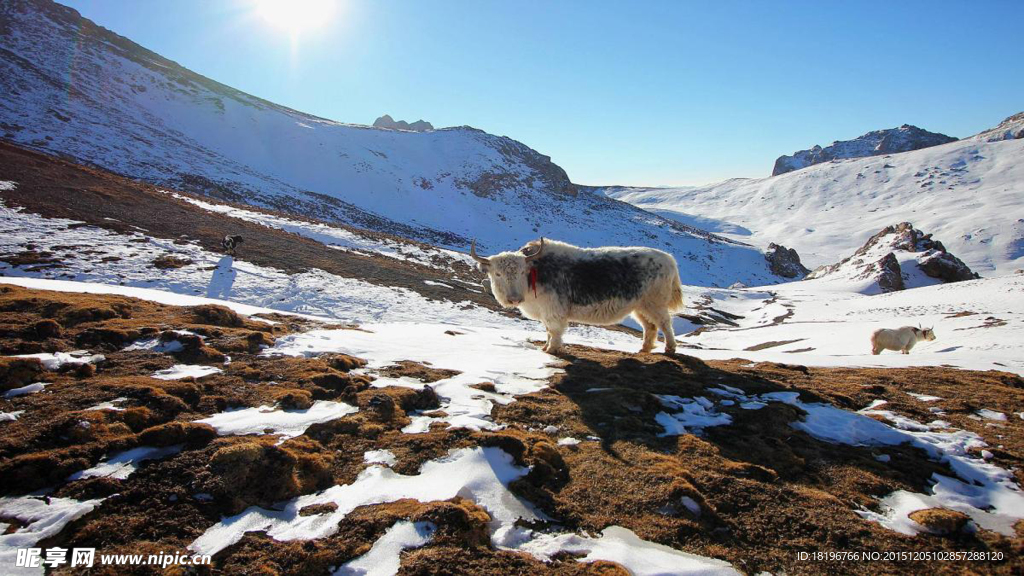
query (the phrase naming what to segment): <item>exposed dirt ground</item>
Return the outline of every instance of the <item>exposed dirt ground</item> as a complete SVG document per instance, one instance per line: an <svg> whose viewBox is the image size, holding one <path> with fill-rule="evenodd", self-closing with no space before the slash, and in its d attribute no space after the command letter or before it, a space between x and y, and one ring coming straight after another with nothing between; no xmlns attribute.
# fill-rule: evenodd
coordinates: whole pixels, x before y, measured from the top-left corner
<svg viewBox="0 0 1024 576"><path fill-rule="evenodd" d="M802 416L797 408L775 402L758 411L735 410L732 425L706 429L705 436L662 437L654 416L663 409L652 394L702 395L707 387L729 385L751 393L798 390L802 398L856 410L879 398L889 401L888 409L923 422L933 416L906 392L938 395L953 426L977 432L991 445L995 464L1012 470L1023 483L1024 428L1016 420L995 425L968 417L979 407L1014 413L1024 412L1024 382L1013 374L942 369L819 369L743 361L705 362L686 356L634 355L570 345L549 388L494 409L494 418L508 428L491 434L435 425L426 434L402 434L410 411L437 408L438 400L430 390L368 387L371 377L349 373L363 362L341 354L311 359L266 359L257 352L283 334L310 329L314 324L279 314L274 325L240 317L221 307L172 307L122 297L56 293L0 285L0 355L87 349L107 357L95 367L55 373L5 359L0 366L0 391L35 381L52 382L44 391L0 401L0 411L24 410L18 421L0 423L0 495L19 495L50 486L55 497L107 497L98 508L39 546L94 547L105 553L179 552L223 516L355 480L367 449L389 449L396 455L395 471L414 475L423 463L462 446L498 446L533 470L510 487L569 530L597 531L617 523L647 539L693 553L720 558L749 573L1022 573L1023 525L1013 539L983 530L969 534L958 517L938 510L921 518L949 534L905 537L860 518L853 509L876 506L877 498L899 488L925 492L931 472L951 473L916 449L906 447L860 448L824 443L788 426ZM611 563L582 564L566 555L547 565L530 556L490 548L486 510L459 498L442 502L403 501L359 508L342 521L336 534L317 541L278 542L254 532L214 557L213 573L320 574L361 554L398 519L429 520L439 528L429 545L403 553L401 574L621 574L621 568ZM229 408L274 404L302 407L322 398L358 405L359 412L312 428L279 445L269 436L217 436L210 427L192 421ZM798 551L1001 551L1008 559L1001 562L800 562ZM139 446L166 446L183 443L183 451L166 459L146 462L127 479L96 478L66 482L67 475L97 464L105 455ZM175 355L123 348L133 340L176 329L200 334ZM225 372L197 379L156 380L149 374L180 361L216 365ZM386 370L387 376L409 376L430 382L452 374L405 361ZM124 396L123 411L85 409ZM678 503L684 495L701 505L699 517ZM596 439L573 446L556 445L562 436ZM556 435L542 432L547 424L560 428ZM886 465L874 457L889 454Z"/></svg>

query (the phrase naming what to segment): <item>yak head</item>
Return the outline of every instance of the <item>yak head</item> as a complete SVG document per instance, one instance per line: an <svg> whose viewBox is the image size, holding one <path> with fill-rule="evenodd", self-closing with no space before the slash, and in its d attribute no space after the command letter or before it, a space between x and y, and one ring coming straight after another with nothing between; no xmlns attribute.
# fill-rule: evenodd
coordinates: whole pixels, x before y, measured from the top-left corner
<svg viewBox="0 0 1024 576"><path fill-rule="evenodd" d="M922 338L927 341L934 341L936 338L933 327L927 328L928 329L922 328L919 324L919 331Z"/></svg>
<svg viewBox="0 0 1024 576"><path fill-rule="evenodd" d="M478 264L481 270L488 275L492 292L499 304L507 308L512 308L520 305L524 300L529 288L529 273L531 266L531 262L540 257L544 248L544 241L542 237L539 244L535 249L525 253L529 248L524 248L524 252L503 252L490 257L482 257L476 254L474 241L471 246L470 254Z"/></svg>

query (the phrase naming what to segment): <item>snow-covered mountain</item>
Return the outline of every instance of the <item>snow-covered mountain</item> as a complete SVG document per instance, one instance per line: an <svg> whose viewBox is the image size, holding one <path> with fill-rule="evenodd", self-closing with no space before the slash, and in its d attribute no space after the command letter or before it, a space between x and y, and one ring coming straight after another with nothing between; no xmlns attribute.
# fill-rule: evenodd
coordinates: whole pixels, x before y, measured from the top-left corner
<svg viewBox="0 0 1024 576"><path fill-rule="evenodd" d="M791 155L780 156L776 161L771 176L778 175L836 159L858 158L911 151L956 141L956 138L924 130L915 126L905 124L897 128L877 130L847 141L836 141L824 148L816 144L811 149L798 151Z"/></svg>
<svg viewBox="0 0 1024 576"><path fill-rule="evenodd" d="M345 124L309 115L251 96L195 73L81 17L76 11L46 0L12 0L0 8L0 136L21 145L69 157L131 177L185 191L332 220L462 249L475 237L486 251L510 250L542 235L582 245L639 244L658 247L674 253L688 282L713 285L777 283L759 250L662 218L601 195L578 189L551 159L514 140L467 127L414 132Z"/></svg>
<svg viewBox="0 0 1024 576"><path fill-rule="evenodd" d="M678 188L607 188L606 194L689 224L699 220L705 229L761 247L775 241L797 250L804 264L811 268L831 264L855 251L880 229L905 220L941 239L945 247L982 276L1007 274L1024 267L1024 210L1020 204L1024 189L1024 138L1024 113L1004 120L998 127L958 141L911 152L829 162L773 177L758 179L732 179L706 186Z"/></svg>

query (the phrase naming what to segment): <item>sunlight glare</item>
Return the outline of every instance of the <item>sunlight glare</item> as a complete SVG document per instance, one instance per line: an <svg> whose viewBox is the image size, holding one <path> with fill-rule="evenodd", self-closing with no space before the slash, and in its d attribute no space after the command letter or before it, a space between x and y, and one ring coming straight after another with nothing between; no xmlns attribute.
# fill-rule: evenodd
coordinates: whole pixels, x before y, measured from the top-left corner
<svg viewBox="0 0 1024 576"><path fill-rule="evenodd" d="M269 23L286 30L294 35L306 30L323 25L330 19L334 12L335 6L335 0L257 0L257 10L261 17Z"/></svg>

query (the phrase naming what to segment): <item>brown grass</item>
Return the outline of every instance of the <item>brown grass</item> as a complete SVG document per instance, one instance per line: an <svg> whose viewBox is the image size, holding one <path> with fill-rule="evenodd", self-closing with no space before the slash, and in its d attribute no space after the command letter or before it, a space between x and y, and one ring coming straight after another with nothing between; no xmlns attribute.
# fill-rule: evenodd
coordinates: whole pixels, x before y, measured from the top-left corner
<svg viewBox="0 0 1024 576"><path fill-rule="evenodd" d="M774 403L759 411L733 410L732 425L707 429L702 436L663 437L654 417L663 409L654 394L708 395L707 387L729 384L752 394L782 390L797 391L804 399L856 410L881 397L890 409L923 422L933 415L907 392L935 394L953 425L978 433L990 444L994 463L1021 476L1024 433L1015 419L995 427L969 417L980 407L1015 413L1024 411L1024 383L1014 374L943 369L825 369L741 360L706 363L686 356L636 355L569 346L563 358L565 373L552 378L551 387L492 410L502 431L476 432L435 424L427 434L402 434L410 412L436 410L441 404L431 388L370 387L370 377L350 373L364 361L340 354L313 359L260 357L260 346L281 335L313 326L291 317L274 326L242 318L225 309L174 307L114 296L92 296L0 287L0 346L5 354L89 348L107 355L91 374L51 373L32 367L0 365L23 381L48 380L47 392L0 401L0 410L25 410L19 421L0 423L0 494L20 494L50 486L57 497L108 498L96 511L70 525L42 546L97 547L102 553L179 552L222 517L253 505L276 507L282 500L356 480L366 451L388 449L396 456L395 472L415 475L423 463L461 447L496 446L531 471L510 487L566 529L595 533L610 525L626 526L641 537L689 552L724 559L746 572L829 573L1019 573L1024 539L964 529L962 517L945 510L921 511L914 519L936 533L910 538L861 519L854 510L877 507L877 498L895 490L927 491L932 473L952 474L947 467L906 446L876 448L835 445L816 440L789 426L802 416L796 407ZM580 564L569 554L546 564L526 555L490 548L487 512L471 502L457 498L443 502L402 501L358 508L341 521L336 534L313 542L278 542L254 532L214 558L219 573L323 573L363 553L398 519L429 520L439 527L430 545L403 553L402 574L623 574L613 563ZM272 404L301 407L321 398L357 404L360 412L309 428L306 434L278 445L274 436L218 437L210 427L192 421L228 408ZM160 337L177 328L203 335L188 346L233 357L221 375L164 382L148 375L181 359L122 347L140 337ZM799 551L1001 551L1009 560L985 562L801 562ZM184 449L174 457L148 462L126 480L96 478L66 483L66 477L116 452L139 446L179 445ZM436 381L453 373L423 364L402 362L384 372ZM89 411L84 408L122 396L124 411ZM583 440L577 446L557 446L565 435ZM701 506L697 515L682 503L685 496Z"/></svg>

